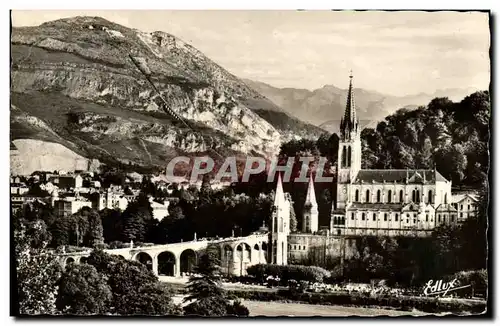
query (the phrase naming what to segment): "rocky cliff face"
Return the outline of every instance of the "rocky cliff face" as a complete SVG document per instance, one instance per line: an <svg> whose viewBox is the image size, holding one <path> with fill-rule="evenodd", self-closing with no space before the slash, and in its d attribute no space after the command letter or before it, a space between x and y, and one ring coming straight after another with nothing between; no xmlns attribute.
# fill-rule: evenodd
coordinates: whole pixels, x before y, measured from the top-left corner
<svg viewBox="0 0 500 326"><path fill-rule="evenodd" d="M86 157L99 159L105 162L111 160L142 165L162 165L171 155L208 153L212 150L229 154L235 152L246 154L255 153L265 156L276 155L282 141L295 137L317 136L320 131L287 115L278 107L206 57L196 49L173 36L164 32L145 33L127 28L96 17L77 17L43 24L37 27L14 28L12 34L12 48L11 91L13 104L26 115L46 126L44 130L37 128L37 132L27 132L26 120L11 121L23 132L12 132L10 137L43 137L66 146L68 141ZM149 84L148 77L157 89Z"/></svg>

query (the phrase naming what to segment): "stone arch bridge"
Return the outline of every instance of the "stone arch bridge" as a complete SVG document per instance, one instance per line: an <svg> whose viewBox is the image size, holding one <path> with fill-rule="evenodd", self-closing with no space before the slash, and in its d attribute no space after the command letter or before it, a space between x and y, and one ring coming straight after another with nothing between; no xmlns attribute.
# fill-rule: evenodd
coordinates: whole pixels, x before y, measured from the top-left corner
<svg viewBox="0 0 500 326"><path fill-rule="evenodd" d="M112 255L118 255L128 260L134 260L143 263L157 275L180 277L192 273L200 255L210 245L214 245L220 249L220 255L221 267L224 274L239 276L246 275L246 268L256 264L268 262L268 233L264 234L255 234L244 237L234 237L217 240L197 240L185 242L143 247L135 247L115 249L106 249L105 252ZM79 252L67 253L58 255L60 263L64 267L69 263L83 263L91 253L91 250Z"/></svg>

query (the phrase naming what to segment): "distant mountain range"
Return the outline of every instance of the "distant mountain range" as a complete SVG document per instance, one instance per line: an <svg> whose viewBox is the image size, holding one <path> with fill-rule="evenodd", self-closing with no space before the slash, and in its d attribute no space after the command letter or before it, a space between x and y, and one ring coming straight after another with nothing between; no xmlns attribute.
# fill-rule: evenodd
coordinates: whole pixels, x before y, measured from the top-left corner
<svg viewBox="0 0 500 326"><path fill-rule="evenodd" d="M306 89L288 88L278 88L262 82L244 79L246 84L269 99L282 109L301 120L318 126L330 132L338 132L338 125L345 108L348 90L331 85L326 85L321 88L311 91ZM363 127L373 126L379 121L401 108L415 109L419 106L428 104L434 97L447 97L451 100L458 101L478 90L473 88L439 90L432 94L423 93L404 96L394 96L355 87L355 101L360 122Z"/></svg>

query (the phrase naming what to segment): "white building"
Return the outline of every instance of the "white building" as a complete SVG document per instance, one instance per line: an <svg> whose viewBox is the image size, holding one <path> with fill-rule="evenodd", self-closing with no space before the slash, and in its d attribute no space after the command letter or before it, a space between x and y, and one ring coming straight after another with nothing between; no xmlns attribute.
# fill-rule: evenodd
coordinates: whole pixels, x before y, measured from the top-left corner
<svg viewBox="0 0 500 326"><path fill-rule="evenodd" d="M81 208L86 207L92 208L92 203L86 199L80 198L70 197L66 197L66 198L54 200L54 209L56 216L60 217L64 217L78 212Z"/></svg>
<svg viewBox="0 0 500 326"><path fill-rule="evenodd" d="M150 202L153 212L153 218L160 221L169 215L168 209L170 202L168 201L164 201L163 203L159 203L150 198Z"/></svg>
<svg viewBox="0 0 500 326"><path fill-rule="evenodd" d="M458 221L461 222L465 220L469 217L475 216L478 206L478 195L471 193L465 193L461 194L457 194L452 196L453 207L457 210L458 216Z"/></svg>
<svg viewBox="0 0 500 326"><path fill-rule="evenodd" d="M112 189L108 189L103 193L99 193L99 199L97 208L99 211L106 208L111 209L119 209L123 211L127 208L129 201L124 195L122 191L116 192Z"/></svg>
<svg viewBox="0 0 500 326"><path fill-rule="evenodd" d="M361 130L356 112L351 76L346 107L344 116L341 120L337 172L337 194L332 211L332 234L339 235L402 235L411 231L425 231L433 228L442 221L457 221L457 213L453 206L449 205L452 201L451 190L451 182L447 180L435 169L420 169L416 170L402 169L391 169L383 170L361 169ZM434 216L434 210L438 210L437 222Z"/></svg>

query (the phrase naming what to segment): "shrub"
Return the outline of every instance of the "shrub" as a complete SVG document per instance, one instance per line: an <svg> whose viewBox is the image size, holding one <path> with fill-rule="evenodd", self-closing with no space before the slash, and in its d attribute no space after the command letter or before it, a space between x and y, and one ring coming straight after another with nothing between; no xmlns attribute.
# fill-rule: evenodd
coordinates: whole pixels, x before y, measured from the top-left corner
<svg viewBox="0 0 500 326"><path fill-rule="evenodd" d="M227 316L227 303L226 299L220 296L215 296L213 297L209 297L197 300L189 304L184 307L184 314L188 316Z"/></svg>
<svg viewBox="0 0 500 326"><path fill-rule="evenodd" d="M242 303L238 300L235 300L232 305L228 305L227 308L227 315L243 317L245 317L249 316L249 312L248 308L241 304Z"/></svg>
<svg viewBox="0 0 500 326"><path fill-rule="evenodd" d="M326 270L320 267L314 266L292 265L259 264L251 266L247 269L247 273L259 280L263 281L268 276L278 276L283 284L287 284L289 280L316 282L322 282L324 278L328 277L331 274Z"/></svg>
<svg viewBox="0 0 500 326"><path fill-rule="evenodd" d="M457 279L462 286L471 285L471 287L461 290L455 291L457 295L462 296L466 296L470 295L486 297L487 293L488 285L488 275L485 269L479 270L461 271L454 274L450 279Z"/></svg>

